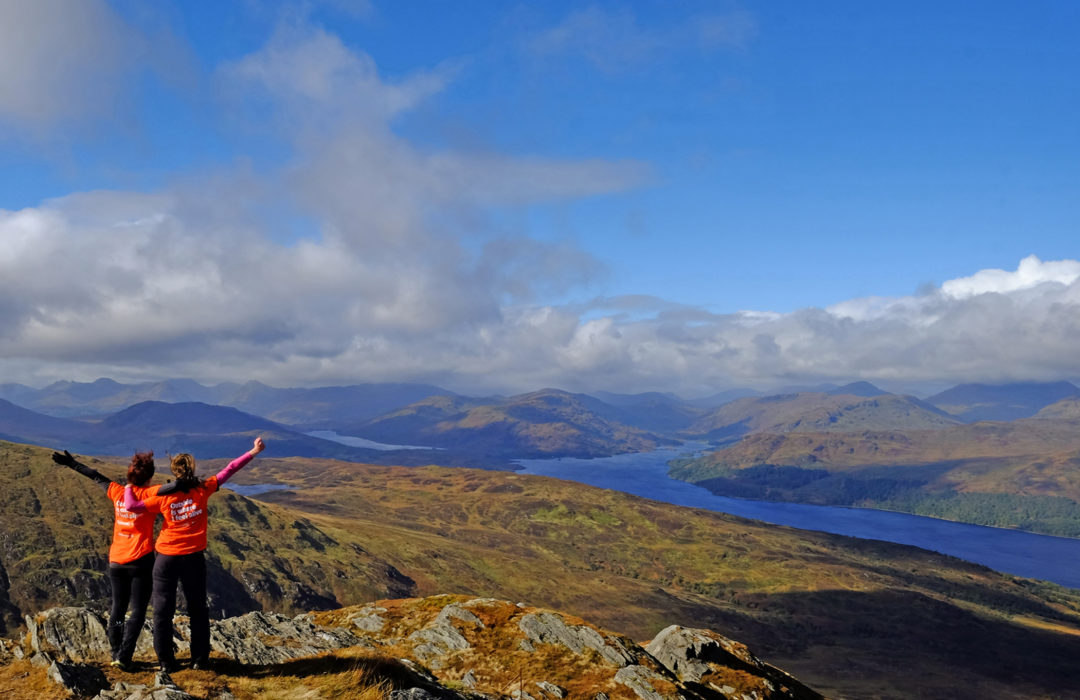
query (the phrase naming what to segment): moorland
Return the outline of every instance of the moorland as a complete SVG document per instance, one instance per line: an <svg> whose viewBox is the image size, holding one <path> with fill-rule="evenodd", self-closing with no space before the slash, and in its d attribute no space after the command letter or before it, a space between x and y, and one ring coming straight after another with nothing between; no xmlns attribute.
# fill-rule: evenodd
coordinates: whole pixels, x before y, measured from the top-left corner
<svg viewBox="0 0 1080 700"><path fill-rule="evenodd" d="M1080 681L1074 660L1080 651L1080 592L1011 576L915 548L776 527L721 514L677 507L573 483L501 471L437 467L393 467L308 458L261 458L237 478L242 482L288 484L295 488L249 499L225 492L213 501L210 553L212 608L222 617L260 608L294 612L440 593L453 593L518 601L579 615L644 642L670 624L710 628L750 646L764 659L830 697L1064 698ZM0 549L3 618L7 635L17 631L21 614L65 604L101 605L108 597L103 560L110 526L103 496L85 478L52 465L47 448L0 443L0 486L4 493ZM118 477L122 463L94 461L101 471Z"/></svg>

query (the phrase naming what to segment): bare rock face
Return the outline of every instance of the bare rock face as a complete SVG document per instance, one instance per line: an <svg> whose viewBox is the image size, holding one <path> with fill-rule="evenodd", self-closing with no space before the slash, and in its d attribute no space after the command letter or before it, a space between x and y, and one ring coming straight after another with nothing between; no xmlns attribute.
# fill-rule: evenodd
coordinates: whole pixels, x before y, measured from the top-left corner
<svg viewBox="0 0 1080 700"><path fill-rule="evenodd" d="M748 650L746 646L709 630L671 626L661 631L646 647L646 651L667 667L679 680L721 693L723 697L751 700L821 700L822 696L782 671L761 661Z"/></svg>
<svg viewBox="0 0 1080 700"><path fill-rule="evenodd" d="M304 614L292 618L274 613L253 612L242 616L211 622L211 648L241 663L253 665L269 665L318 654L325 651L356 646L372 646L368 642L344 628L326 628L314 624L310 615Z"/></svg>
<svg viewBox="0 0 1080 700"><path fill-rule="evenodd" d="M25 619L29 632L31 652L36 653L47 651L51 652L63 659L82 660L109 660L110 650L103 618L96 613L81 607L63 607L50 609L36 616L27 615Z"/></svg>
<svg viewBox="0 0 1080 700"><path fill-rule="evenodd" d="M586 649L592 649L613 666L622 667L633 663L642 656L640 648L613 635L604 636L594 628L583 625L568 625L560 614L547 612L524 615L517 624L531 642L560 644L579 655Z"/></svg>

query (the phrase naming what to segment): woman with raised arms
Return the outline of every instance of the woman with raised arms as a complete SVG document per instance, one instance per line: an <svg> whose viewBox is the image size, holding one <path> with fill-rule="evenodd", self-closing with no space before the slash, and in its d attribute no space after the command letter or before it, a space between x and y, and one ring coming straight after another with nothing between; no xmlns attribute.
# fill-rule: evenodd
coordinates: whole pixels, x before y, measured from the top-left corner
<svg viewBox="0 0 1080 700"><path fill-rule="evenodd" d="M132 658L151 594L152 573L155 559L153 538L154 514L132 511L125 507L125 495L134 499L155 497L162 491L172 489L174 484L146 486L155 473L153 452L136 453L132 458L126 476L127 483L123 486L78 461L67 450L51 454L53 461L88 477L103 488L113 505L114 520L113 537L109 552L109 573L112 595L107 633L112 655L112 665L126 671L133 671Z"/></svg>
<svg viewBox="0 0 1080 700"><path fill-rule="evenodd" d="M164 516L164 525L156 542L157 557L153 567L154 646L161 669L172 672L178 668L172 645L173 621L176 606L177 584L183 586L190 620L192 669L207 668L210 651L209 614L206 595L206 566L204 554L207 544L207 505L209 497L234 474L266 447L259 436L250 450L232 461L214 476L201 480L195 476L195 459L189 454L183 453L171 457L171 470L176 479L172 492L165 494L161 492L140 500L134 492L125 493L125 507L132 512L155 514L159 512Z"/></svg>

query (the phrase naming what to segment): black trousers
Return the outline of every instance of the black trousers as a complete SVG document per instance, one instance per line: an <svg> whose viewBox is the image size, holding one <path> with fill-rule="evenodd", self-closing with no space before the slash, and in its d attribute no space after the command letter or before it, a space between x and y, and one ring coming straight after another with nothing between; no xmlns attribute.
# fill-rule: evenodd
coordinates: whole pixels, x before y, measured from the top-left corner
<svg viewBox="0 0 1080 700"><path fill-rule="evenodd" d="M206 593L206 567L204 553L200 551L192 554L182 555L168 555L158 554L153 569L153 599L154 615L153 634L155 651L159 661L162 665L176 663L173 647L173 619L176 609L177 585L182 586L186 600L190 622L191 640L190 645L192 661L204 661L209 658L210 648L209 614Z"/></svg>
<svg viewBox="0 0 1080 700"><path fill-rule="evenodd" d="M121 564L110 563L109 574L112 592L110 615L107 632L113 660L131 661L145 618L147 605L150 599L152 587L152 573L155 561L154 554L150 553L132 562Z"/></svg>

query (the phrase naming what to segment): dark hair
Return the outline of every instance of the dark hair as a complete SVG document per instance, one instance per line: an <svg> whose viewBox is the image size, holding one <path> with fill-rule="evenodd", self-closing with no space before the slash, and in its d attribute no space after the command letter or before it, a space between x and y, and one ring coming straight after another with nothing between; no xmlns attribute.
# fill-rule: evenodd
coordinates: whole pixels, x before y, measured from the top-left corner
<svg viewBox="0 0 1080 700"><path fill-rule="evenodd" d="M132 458L127 474L127 482L135 486L143 486L152 478L155 472L155 466L153 458L153 451L147 452L136 453Z"/></svg>
<svg viewBox="0 0 1080 700"><path fill-rule="evenodd" d="M181 453L171 457L171 470L177 481L178 488L185 492L198 485L200 481L195 474L196 463L194 457L187 453Z"/></svg>

